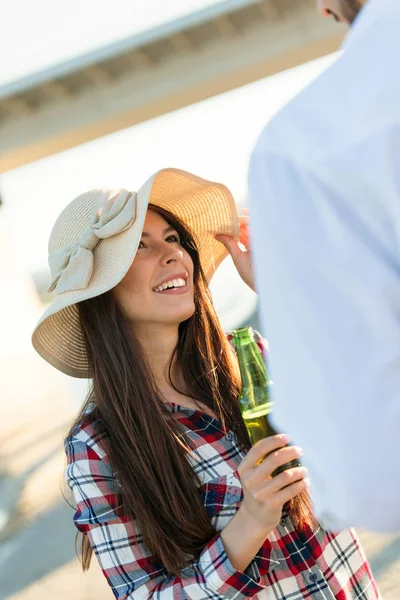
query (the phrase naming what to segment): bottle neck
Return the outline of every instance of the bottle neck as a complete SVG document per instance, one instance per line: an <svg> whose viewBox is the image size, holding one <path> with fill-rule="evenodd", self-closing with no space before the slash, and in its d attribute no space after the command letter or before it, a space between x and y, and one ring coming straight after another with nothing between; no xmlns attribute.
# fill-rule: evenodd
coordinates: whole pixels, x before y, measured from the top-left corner
<svg viewBox="0 0 400 600"><path fill-rule="evenodd" d="M254 338L253 332L251 328L244 328L233 332L233 342L236 349L239 365L242 381L242 387L264 387L269 384L269 380L264 362L259 348Z"/></svg>

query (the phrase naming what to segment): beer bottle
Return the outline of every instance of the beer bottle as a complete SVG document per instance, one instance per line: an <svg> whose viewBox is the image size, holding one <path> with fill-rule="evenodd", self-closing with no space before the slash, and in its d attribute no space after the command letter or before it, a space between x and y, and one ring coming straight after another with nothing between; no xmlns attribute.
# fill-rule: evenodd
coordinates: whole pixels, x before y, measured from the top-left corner
<svg viewBox="0 0 400 600"><path fill-rule="evenodd" d="M254 331L250 326L232 331L233 342L237 354L242 382L242 387L239 399L241 412L251 441L253 445L260 439L277 434L270 422L270 416L273 405L271 401L270 392L272 382L269 377L263 358L254 337ZM301 466L298 460L293 460L276 469L272 475L274 476L289 468Z"/></svg>

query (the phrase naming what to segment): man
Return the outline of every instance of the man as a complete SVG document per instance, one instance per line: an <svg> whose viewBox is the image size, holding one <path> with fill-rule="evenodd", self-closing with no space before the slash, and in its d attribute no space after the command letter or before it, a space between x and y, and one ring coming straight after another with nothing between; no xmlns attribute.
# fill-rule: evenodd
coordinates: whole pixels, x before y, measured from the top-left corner
<svg viewBox="0 0 400 600"><path fill-rule="evenodd" d="M366 0L318 0L318 5L323 16L333 17L338 21L344 21L350 24L352 24L360 11Z"/></svg>
<svg viewBox="0 0 400 600"><path fill-rule="evenodd" d="M321 13L352 25L338 60L289 104L265 128L251 157L249 179L254 259L261 316L271 349L270 366L274 382L275 426L304 448L304 461L310 472L313 496L319 518L332 529L361 525L378 531L400 531L400 467L397 450L400 431L400 0L319 0Z"/></svg>

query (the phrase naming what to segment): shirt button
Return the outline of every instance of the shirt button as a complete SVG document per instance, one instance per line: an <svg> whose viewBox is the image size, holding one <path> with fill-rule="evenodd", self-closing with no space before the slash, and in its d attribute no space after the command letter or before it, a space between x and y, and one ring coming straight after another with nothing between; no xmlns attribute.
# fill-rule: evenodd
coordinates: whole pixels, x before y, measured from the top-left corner
<svg viewBox="0 0 400 600"><path fill-rule="evenodd" d="M284 518L283 517L280 521L280 526L285 527L286 525L286 519Z"/></svg>
<svg viewBox="0 0 400 600"><path fill-rule="evenodd" d="M310 581L315 582L317 581L318 577L315 573L311 573L309 576Z"/></svg>
<svg viewBox="0 0 400 600"><path fill-rule="evenodd" d="M233 437L231 432L228 432L227 436L226 436L228 440L228 441L232 441Z"/></svg>

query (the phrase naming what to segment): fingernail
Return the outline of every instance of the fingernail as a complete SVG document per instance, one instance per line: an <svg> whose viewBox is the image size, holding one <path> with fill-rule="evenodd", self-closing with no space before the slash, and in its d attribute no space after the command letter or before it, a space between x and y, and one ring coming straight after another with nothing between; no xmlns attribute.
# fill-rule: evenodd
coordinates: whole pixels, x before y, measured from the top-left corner
<svg viewBox="0 0 400 600"><path fill-rule="evenodd" d="M304 452L303 448L299 447L296 447L296 450L299 456L303 456Z"/></svg>
<svg viewBox="0 0 400 600"><path fill-rule="evenodd" d="M286 443L290 441L291 438L290 437L288 434L282 434L279 436L282 441L286 442Z"/></svg>
<svg viewBox="0 0 400 600"><path fill-rule="evenodd" d="M307 488L310 487L311 483L309 478L306 478L302 481L304 481L305 485Z"/></svg>

